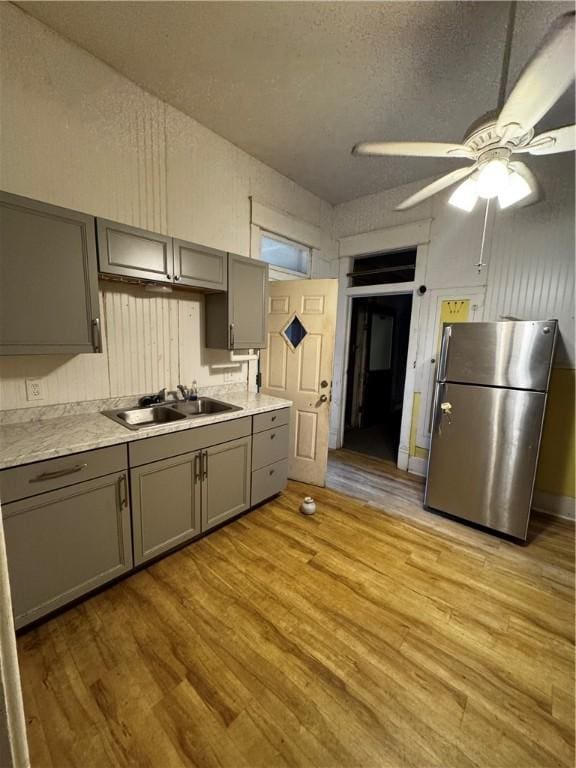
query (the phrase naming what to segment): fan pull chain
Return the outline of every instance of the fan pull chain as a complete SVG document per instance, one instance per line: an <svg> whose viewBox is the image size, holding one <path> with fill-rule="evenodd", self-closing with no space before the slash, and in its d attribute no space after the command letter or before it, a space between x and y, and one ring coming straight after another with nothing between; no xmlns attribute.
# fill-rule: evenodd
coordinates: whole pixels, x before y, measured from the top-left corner
<svg viewBox="0 0 576 768"><path fill-rule="evenodd" d="M482 238L481 243L479 260L475 265L478 269L478 274L480 274L483 267L488 266L483 260L486 237L487 225L490 202L490 198L487 198L483 225Z"/></svg>

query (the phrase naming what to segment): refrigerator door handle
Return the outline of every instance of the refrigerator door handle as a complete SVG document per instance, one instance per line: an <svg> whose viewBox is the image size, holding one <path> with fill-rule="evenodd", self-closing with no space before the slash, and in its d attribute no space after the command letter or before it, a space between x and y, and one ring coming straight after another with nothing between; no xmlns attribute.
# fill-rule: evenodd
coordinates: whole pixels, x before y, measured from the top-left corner
<svg viewBox="0 0 576 768"><path fill-rule="evenodd" d="M446 374L446 369L449 346L452 331L452 327L448 325L443 330L440 358L437 377L439 381L444 381Z"/></svg>
<svg viewBox="0 0 576 768"><path fill-rule="evenodd" d="M441 396L445 388L445 384L438 382L436 385L433 403L431 411L430 426L430 434L436 433L440 433L440 429L442 414L440 407L440 403L444 400Z"/></svg>

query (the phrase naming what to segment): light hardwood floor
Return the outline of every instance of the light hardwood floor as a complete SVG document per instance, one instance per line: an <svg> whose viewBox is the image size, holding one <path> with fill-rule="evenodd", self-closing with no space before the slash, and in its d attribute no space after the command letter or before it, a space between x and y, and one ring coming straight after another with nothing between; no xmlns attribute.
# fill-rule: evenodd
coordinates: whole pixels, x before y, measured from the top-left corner
<svg viewBox="0 0 576 768"><path fill-rule="evenodd" d="M570 525L541 517L533 522L530 545L523 547L420 510L422 485L397 470L340 451L331 457L329 483L370 496L369 502L353 500L339 491L291 483L286 494L20 637L19 648L33 766L259 767L298 766L491 768L574 765L573 530ZM300 499L309 492L318 500L318 515L307 519L297 512Z"/></svg>

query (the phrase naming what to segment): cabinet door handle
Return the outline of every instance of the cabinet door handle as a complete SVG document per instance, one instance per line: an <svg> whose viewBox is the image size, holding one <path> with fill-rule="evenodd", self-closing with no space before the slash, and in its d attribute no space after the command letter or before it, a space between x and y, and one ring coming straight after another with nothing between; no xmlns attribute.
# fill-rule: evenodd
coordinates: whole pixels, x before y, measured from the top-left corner
<svg viewBox="0 0 576 768"><path fill-rule="evenodd" d="M92 341L95 352L102 352L102 342L101 333L100 318L93 318L92 321Z"/></svg>
<svg viewBox="0 0 576 768"><path fill-rule="evenodd" d="M271 421L274 422L276 419L277 418L276 415L274 415L271 417Z"/></svg>
<svg viewBox="0 0 576 768"><path fill-rule="evenodd" d="M230 342L230 346L233 350L235 342L234 324L230 323L229 330Z"/></svg>
<svg viewBox="0 0 576 768"><path fill-rule="evenodd" d="M207 452L203 452L202 457L202 478L205 479L208 477L208 456Z"/></svg>
<svg viewBox="0 0 576 768"><path fill-rule="evenodd" d="M201 481L201 459L202 453L197 453L194 457L194 483Z"/></svg>
<svg viewBox="0 0 576 768"><path fill-rule="evenodd" d="M74 466L51 472L45 472L29 480L29 483L41 482L62 477L71 474L79 472L86 468L88 466L85 462L84 464L79 464Z"/></svg>
<svg viewBox="0 0 576 768"><path fill-rule="evenodd" d="M118 483L119 496L119 500L120 508L122 509L128 506L128 493L126 475L124 474L120 476Z"/></svg>
<svg viewBox="0 0 576 768"><path fill-rule="evenodd" d="M275 438L276 434L277 433L273 433L270 435L270 439L273 440Z"/></svg>
<svg viewBox="0 0 576 768"><path fill-rule="evenodd" d="M270 476L274 474L275 472L274 468L273 470L272 468L270 471L269 469L269 474Z"/></svg>

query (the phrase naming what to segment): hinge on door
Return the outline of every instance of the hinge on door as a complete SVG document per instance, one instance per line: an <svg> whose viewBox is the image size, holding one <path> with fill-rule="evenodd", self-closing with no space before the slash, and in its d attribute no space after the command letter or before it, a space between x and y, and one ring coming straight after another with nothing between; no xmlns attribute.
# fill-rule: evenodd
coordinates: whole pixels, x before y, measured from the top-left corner
<svg viewBox="0 0 576 768"><path fill-rule="evenodd" d="M259 370L256 374L256 387L260 388L262 385L262 375L260 371Z"/></svg>

